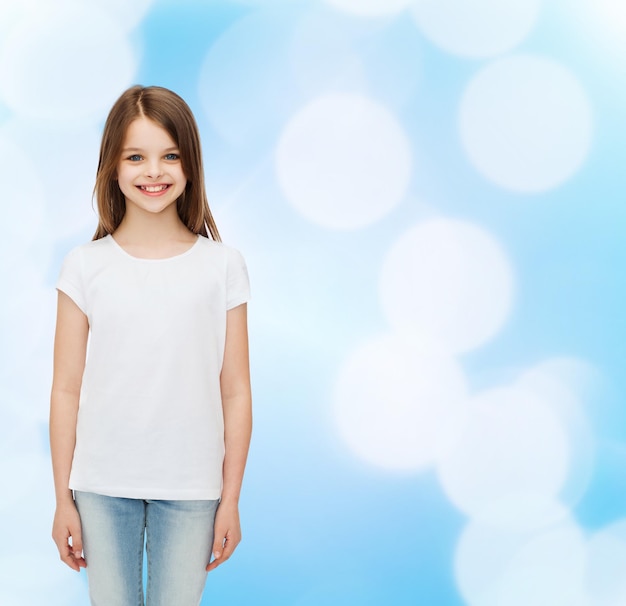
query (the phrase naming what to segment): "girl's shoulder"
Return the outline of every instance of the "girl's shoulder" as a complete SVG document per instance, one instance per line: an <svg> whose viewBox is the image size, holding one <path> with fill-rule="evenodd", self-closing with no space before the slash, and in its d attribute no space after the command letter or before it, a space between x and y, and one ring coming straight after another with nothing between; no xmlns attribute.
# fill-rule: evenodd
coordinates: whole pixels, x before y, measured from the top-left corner
<svg viewBox="0 0 626 606"><path fill-rule="evenodd" d="M97 240L92 240L82 244L76 245L67 252L64 258L65 262L77 261L79 259L87 258L104 254L112 250L111 236L109 235Z"/></svg>
<svg viewBox="0 0 626 606"><path fill-rule="evenodd" d="M240 251L232 246L219 241L213 240L204 236L199 236L200 243L199 244L206 251L223 256L229 259L243 257Z"/></svg>
<svg viewBox="0 0 626 606"><path fill-rule="evenodd" d="M68 255L72 254L76 254L78 252L87 252L94 251L110 247L112 238L111 235L108 235L103 237L96 240L91 240L75 246L69 250Z"/></svg>

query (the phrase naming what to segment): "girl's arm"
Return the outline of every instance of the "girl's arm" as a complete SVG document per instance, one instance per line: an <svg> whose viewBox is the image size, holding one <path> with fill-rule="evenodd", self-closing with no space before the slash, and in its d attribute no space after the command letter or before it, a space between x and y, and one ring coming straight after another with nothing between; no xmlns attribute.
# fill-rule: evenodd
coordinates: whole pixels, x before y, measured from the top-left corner
<svg viewBox="0 0 626 606"><path fill-rule="evenodd" d="M68 484L75 444L77 415L82 378L85 362L88 333L89 328L87 318L67 294L58 291L57 321L54 348L54 365L50 412L50 442L56 498L56 510L54 519L52 536L57 546L62 561L77 571L86 566L82 553L82 541L80 521Z"/></svg>
<svg viewBox="0 0 626 606"><path fill-rule="evenodd" d="M212 570L229 558L241 539L238 505L241 487L250 441L252 425L251 395L248 348L247 317L247 304L242 304L228 311L224 359L220 379L224 420L225 455L223 467L223 489L220 503L216 516L214 530L213 561L207 566L207 570Z"/></svg>

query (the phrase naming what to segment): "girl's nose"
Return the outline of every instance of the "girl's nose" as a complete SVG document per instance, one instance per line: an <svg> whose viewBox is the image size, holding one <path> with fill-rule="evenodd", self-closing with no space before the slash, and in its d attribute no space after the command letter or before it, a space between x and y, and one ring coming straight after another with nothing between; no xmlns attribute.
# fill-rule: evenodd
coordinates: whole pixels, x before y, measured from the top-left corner
<svg viewBox="0 0 626 606"><path fill-rule="evenodd" d="M147 177L152 178L157 178L161 176L163 171L160 162L156 161L152 161L154 162L149 162L146 166L146 171L145 173Z"/></svg>

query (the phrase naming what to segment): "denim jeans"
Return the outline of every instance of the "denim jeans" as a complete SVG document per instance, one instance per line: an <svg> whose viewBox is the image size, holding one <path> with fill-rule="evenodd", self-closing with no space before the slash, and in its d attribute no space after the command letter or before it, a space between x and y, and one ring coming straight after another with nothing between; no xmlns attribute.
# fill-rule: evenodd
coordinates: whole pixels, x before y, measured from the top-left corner
<svg viewBox="0 0 626 606"><path fill-rule="evenodd" d="M219 500L147 500L112 497L85 492L75 491L74 498L81 520L84 554L87 564L90 597L92 606L144 606L143 577L144 537L147 556L147 577L146 606L199 606L207 576L205 568L209 561L212 549L214 520Z"/></svg>

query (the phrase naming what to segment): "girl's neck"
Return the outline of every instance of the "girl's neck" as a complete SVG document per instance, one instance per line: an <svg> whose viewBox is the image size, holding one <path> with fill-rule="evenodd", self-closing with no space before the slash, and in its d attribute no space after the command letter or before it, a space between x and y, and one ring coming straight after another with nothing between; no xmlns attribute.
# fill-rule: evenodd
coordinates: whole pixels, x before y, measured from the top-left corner
<svg viewBox="0 0 626 606"><path fill-rule="evenodd" d="M156 253L165 252L173 245L193 243L198 237L188 229L183 223L176 212L152 214L134 212L129 208L121 223L112 235L118 243L126 248L130 247Z"/></svg>

